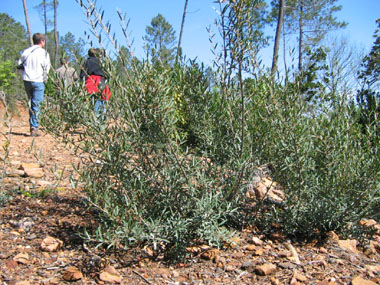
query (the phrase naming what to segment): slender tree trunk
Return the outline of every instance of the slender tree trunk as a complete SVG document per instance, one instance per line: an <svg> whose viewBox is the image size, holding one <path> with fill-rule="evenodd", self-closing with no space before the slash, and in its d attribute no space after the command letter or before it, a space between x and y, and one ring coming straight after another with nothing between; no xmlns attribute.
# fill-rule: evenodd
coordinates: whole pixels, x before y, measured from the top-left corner
<svg viewBox="0 0 380 285"><path fill-rule="evenodd" d="M277 23L275 39L273 55L272 66L271 73L272 77L274 76L276 71L277 71L278 53L280 41L282 25L283 25L284 7L284 1L286 0L279 0L279 4L278 19Z"/></svg>
<svg viewBox="0 0 380 285"><path fill-rule="evenodd" d="M285 84L287 84L288 80L287 64L286 57L286 41L285 26L284 27L282 32L283 36L283 59L284 63L285 77Z"/></svg>
<svg viewBox="0 0 380 285"><path fill-rule="evenodd" d="M32 34L31 30L30 25L28 14L27 3L26 5L26 0L23 0L24 11L26 23L27 29L29 36L30 43L31 47L33 45Z"/></svg>
<svg viewBox="0 0 380 285"><path fill-rule="evenodd" d="M242 158L244 147L244 138L245 134L244 130L245 124L245 102L244 89L244 85L242 75L242 59L239 60L238 75L239 81L239 85L241 100L241 133L240 152L240 158Z"/></svg>
<svg viewBox="0 0 380 285"><path fill-rule="evenodd" d="M46 46L48 41L47 37L48 33L47 28L47 12L46 1L44 1L46 0L42 1L43 5L43 11L44 25L46 40Z"/></svg>
<svg viewBox="0 0 380 285"><path fill-rule="evenodd" d="M56 0L54 0L54 28L55 46L54 61L54 65L55 69L57 67L58 51L59 47L58 38L57 21L57 11L58 1Z"/></svg>
<svg viewBox="0 0 380 285"><path fill-rule="evenodd" d="M178 43L176 59L176 63L178 61L178 57L182 54L181 49L181 44L183 32L185 20L187 10L188 0L185 0L185 4L183 14L181 26L179 38Z"/></svg>
<svg viewBox="0 0 380 285"><path fill-rule="evenodd" d="M299 72L302 72L303 66L302 57L303 59L303 7L304 9L303 4L304 6L303 0L300 0L299 13L299 65L298 63Z"/></svg>

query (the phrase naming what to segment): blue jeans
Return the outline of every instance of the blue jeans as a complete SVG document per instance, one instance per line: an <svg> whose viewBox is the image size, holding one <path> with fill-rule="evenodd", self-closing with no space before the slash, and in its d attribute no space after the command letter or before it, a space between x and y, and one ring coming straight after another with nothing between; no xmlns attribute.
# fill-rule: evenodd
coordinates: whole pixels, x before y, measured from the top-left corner
<svg viewBox="0 0 380 285"><path fill-rule="evenodd" d="M39 127L39 121L41 113L41 105L44 99L44 94L45 84L42 82L34 82L24 81L24 84L25 88L28 98L30 101L29 111L30 119L29 118L30 123L30 127L33 128L38 129Z"/></svg>
<svg viewBox="0 0 380 285"><path fill-rule="evenodd" d="M102 100L97 100L95 101L94 110L96 119L102 122L104 122L106 119L106 101Z"/></svg>

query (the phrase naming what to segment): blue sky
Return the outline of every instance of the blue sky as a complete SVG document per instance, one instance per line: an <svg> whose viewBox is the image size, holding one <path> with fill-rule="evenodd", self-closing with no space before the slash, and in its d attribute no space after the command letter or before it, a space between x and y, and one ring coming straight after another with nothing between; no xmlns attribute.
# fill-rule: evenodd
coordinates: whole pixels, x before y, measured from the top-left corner
<svg viewBox="0 0 380 285"><path fill-rule="evenodd" d="M151 19L159 13L163 15L176 31L178 36L181 24L184 0L98 0L97 4L105 10L105 19L109 20L121 44L123 44L123 37L120 31L120 24L116 9L120 9L130 21L129 29L130 35L134 42L135 55L142 56L143 52L142 47L143 43L142 38L145 34L145 27L150 24ZM206 29L210 25L215 32L214 20L217 16L215 9L218 5L212 0L189 0L182 44L184 52L188 58L197 58L206 63L211 63L213 57L209 40L209 35ZM339 0L339 4L343 6L342 10L335 15L340 19L348 22L348 27L339 32L344 35L353 43L363 47L368 51L373 44L373 34L376 28L376 19L380 17L380 0ZM79 4L74 0L60 0L58 11L58 29L62 35L68 32L72 33L77 37L84 38L84 31L89 29L86 19ZM15 19L25 25L23 6L21 0L0 0L0 12L7 13ZM26 0L28 8L32 32L43 32L43 26L37 11L34 7L39 4L42 0ZM271 47L262 54L263 59L271 57Z"/></svg>

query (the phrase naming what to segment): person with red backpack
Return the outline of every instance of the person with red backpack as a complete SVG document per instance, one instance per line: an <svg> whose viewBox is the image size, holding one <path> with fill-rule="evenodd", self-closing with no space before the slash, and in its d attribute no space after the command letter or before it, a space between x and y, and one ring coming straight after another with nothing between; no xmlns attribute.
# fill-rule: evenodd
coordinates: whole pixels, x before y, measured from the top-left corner
<svg viewBox="0 0 380 285"><path fill-rule="evenodd" d="M108 85L106 85L106 78L105 74L103 70L101 61L103 54L101 50L97 48L90 48L88 52L88 57L84 65L81 70L80 75L81 80L85 80L85 86L87 91L89 95L94 97L95 101L94 111L97 119L105 119L106 107L106 102L111 98L111 92Z"/></svg>

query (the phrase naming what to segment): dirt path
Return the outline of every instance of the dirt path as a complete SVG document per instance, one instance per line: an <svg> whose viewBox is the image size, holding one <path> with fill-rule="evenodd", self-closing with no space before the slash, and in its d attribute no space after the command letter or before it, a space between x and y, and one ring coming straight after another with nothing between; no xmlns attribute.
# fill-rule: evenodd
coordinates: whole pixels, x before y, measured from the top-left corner
<svg viewBox="0 0 380 285"><path fill-rule="evenodd" d="M20 180L15 170L20 170L22 163L28 163L39 164L44 175L32 175L26 179L22 179L23 183L30 187L47 187L51 185L67 188L71 188L69 179L71 175L78 177L73 170L73 164L79 163L79 159L73 155L71 151L66 148L50 135L46 134L42 128L41 137L31 137L29 134L28 114L26 110L20 107L18 115L12 117L7 127L3 119L0 129L1 134L0 143L2 147L0 151L0 158L3 158L5 154L4 148L6 140L9 140L8 155L6 163L6 171L10 174L6 182L13 183L13 180L19 184ZM0 118L2 118L5 111L3 108L0 108Z"/></svg>
<svg viewBox="0 0 380 285"><path fill-rule="evenodd" d="M311 244L306 245L290 244L281 239L266 240L252 230L244 230L236 239L236 244L229 245L221 251L204 246L190 248L194 255L184 263L169 266L162 261L150 260L150 249L118 250L97 249L91 244L85 244L78 234L84 228L92 228L96 223L96 216L85 208L81 196L81 192L72 188L70 179L78 179L72 165L81 162L70 150L42 130L42 137L35 138L29 137L28 114L21 107L19 116L13 117L11 130L5 126L3 120L0 129L0 159L6 157L7 140L11 139L5 164L0 160L0 170L6 173L0 183L0 278L1 284L63 284L70 281L76 284L108 284L112 283L131 284L334 284L380 284L380 236L365 248L356 247L356 241L343 241L332 234L329 242L323 245ZM3 119L4 108L0 107L0 118Z"/></svg>

